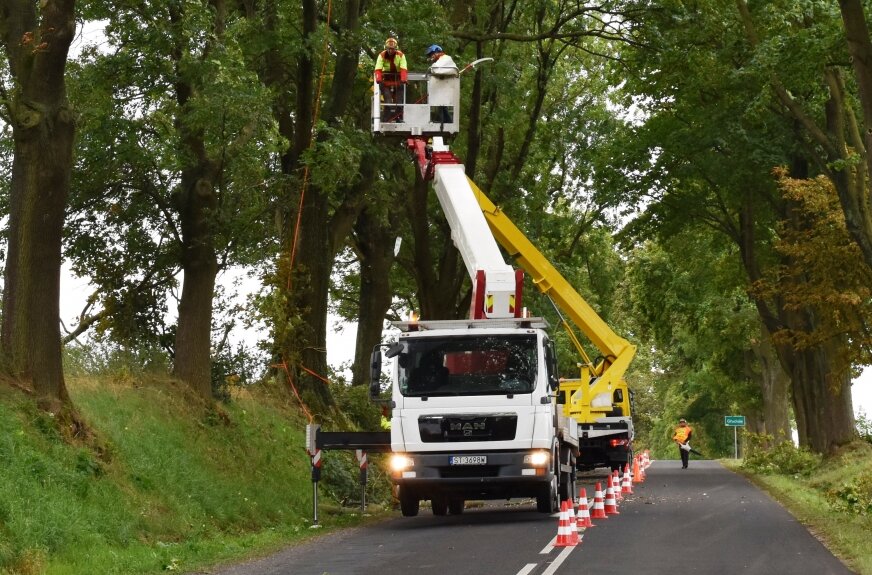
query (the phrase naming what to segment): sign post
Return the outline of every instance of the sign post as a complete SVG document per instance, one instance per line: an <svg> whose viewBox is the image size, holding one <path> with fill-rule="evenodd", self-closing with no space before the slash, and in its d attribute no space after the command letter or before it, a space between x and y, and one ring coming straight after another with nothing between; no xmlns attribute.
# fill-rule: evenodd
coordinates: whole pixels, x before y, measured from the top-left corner
<svg viewBox="0 0 872 575"><path fill-rule="evenodd" d="M367 467L368 467L366 450L358 449L356 451L356 457L359 464L360 474L361 496L361 514L365 514L366 510L366 497L367 475Z"/></svg>
<svg viewBox="0 0 872 575"><path fill-rule="evenodd" d="M320 527L318 520L318 485L321 475L321 451L316 445L316 437L319 431L320 426L316 424L308 424L306 427L306 450L311 459L311 464L313 491L313 523L311 528L316 528Z"/></svg>
<svg viewBox="0 0 872 575"><path fill-rule="evenodd" d="M725 426L729 427L733 427L734 431L734 458L738 460L738 454L737 431L738 427L745 427L745 416L741 415L734 415L730 416L724 416Z"/></svg>

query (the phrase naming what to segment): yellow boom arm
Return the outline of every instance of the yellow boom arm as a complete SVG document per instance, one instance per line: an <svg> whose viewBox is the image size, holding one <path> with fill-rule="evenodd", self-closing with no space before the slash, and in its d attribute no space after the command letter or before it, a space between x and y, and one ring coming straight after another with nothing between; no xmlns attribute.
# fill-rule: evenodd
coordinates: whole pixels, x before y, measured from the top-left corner
<svg viewBox="0 0 872 575"><path fill-rule="evenodd" d="M582 379L575 384L570 383L563 388L574 388L567 408L571 415L589 415L590 411L603 412L611 410L611 401L608 406L591 407L591 399L603 393L612 393L623 381L623 376L635 353L635 346L616 334L500 209L470 180L470 184L494 236L498 242L531 278L535 286L552 300L593 343L606 360L597 365L589 365L582 369ZM591 375L598 376L593 385L588 385ZM566 326L574 342L578 346L570 327Z"/></svg>

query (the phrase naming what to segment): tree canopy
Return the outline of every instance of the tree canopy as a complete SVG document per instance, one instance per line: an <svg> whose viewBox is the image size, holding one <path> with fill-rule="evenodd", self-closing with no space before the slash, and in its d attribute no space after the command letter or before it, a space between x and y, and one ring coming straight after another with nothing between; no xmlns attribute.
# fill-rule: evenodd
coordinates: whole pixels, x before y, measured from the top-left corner
<svg viewBox="0 0 872 575"><path fill-rule="evenodd" d="M399 319L413 309L430 318L461 318L469 310L470 282L434 196L397 140L370 133L373 62L387 37L397 37L412 70L425 70L424 48L438 42L461 65L487 56L495 60L462 75L461 133L450 142L472 178L520 227L609 324L640 347L639 358L628 376L638 395L637 416L650 444L665 444L667 428L680 413L707 427L713 451L729 449L716 430L723 412L748 412L753 430L784 441L793 416L802 443L820 452L831 451L854 436L849 381L868 361L872 211L870 207L872 54L868 31L869 7L858 0L793 2L603 0L595 3L488 0L484 2L275 0L123 3L119 5L54 0L42 3L12 2L0 12L3 50L0 205L4 215L3 369L52 400L65 404L57 301L61 262L92 282L93 294L63 344L87 337L93 346L129 352L169 371L209 404L237 370L281 382L314 418L337 410L326 355L329 311L359 324L350 386L366 382L368 352L382 340L384 319ZM225 310L217 277L227 269L248 269L264 286L242 309ZM261 320L260 352L232 368L226 338L238 324ZM101 40L70 59L68 53L76 22L101 22ZM528 288L528 306L549 317L552 306ZM568 341L557 335L562 356L573 354Z"/></svg>

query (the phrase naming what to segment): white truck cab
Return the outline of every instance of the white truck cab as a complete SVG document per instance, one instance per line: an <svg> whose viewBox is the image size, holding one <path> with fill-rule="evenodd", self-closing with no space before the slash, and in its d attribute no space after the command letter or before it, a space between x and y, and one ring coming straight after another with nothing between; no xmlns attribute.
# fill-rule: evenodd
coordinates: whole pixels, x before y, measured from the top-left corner
<svg viewBox="0 0 872 575"><path fill-rule="evenodd" d="M466 499L536 498L538 510L552 513L559 501L574 496L573 452L579 441L576 421L563 415L554 395L558 382L554 350L542 318L512 318L508 319L461 320L394 323L403 331L386 356L395 358L391 380L392 413L391 424L391 481L398 486L403 515L417 515L420 500L430 500L435 514L460 513ZM379 350L373 356L374 375L381 371Z"/></svg>

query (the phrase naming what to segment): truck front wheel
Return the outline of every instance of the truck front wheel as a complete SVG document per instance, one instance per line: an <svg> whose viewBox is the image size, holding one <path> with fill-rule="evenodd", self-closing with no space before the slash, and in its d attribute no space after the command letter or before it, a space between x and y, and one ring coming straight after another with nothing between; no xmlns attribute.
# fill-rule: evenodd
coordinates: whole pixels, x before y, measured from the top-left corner
<svg viewBox="0 0 872 575"><path fill-rule="evenodd" d="M406 488L401 487L399 493L400 506L403 517L413 517L418 515L420 502L417 496Z"/></svg>
<svg viewBox="0 0 872 575"><path fill-rule="evenodd" d="M543 488L542 492L536 497L537 507L537 511L541 513L552 513L558 510L559 505L558 498L558 476L555 474L547 488Z"/></svg>

